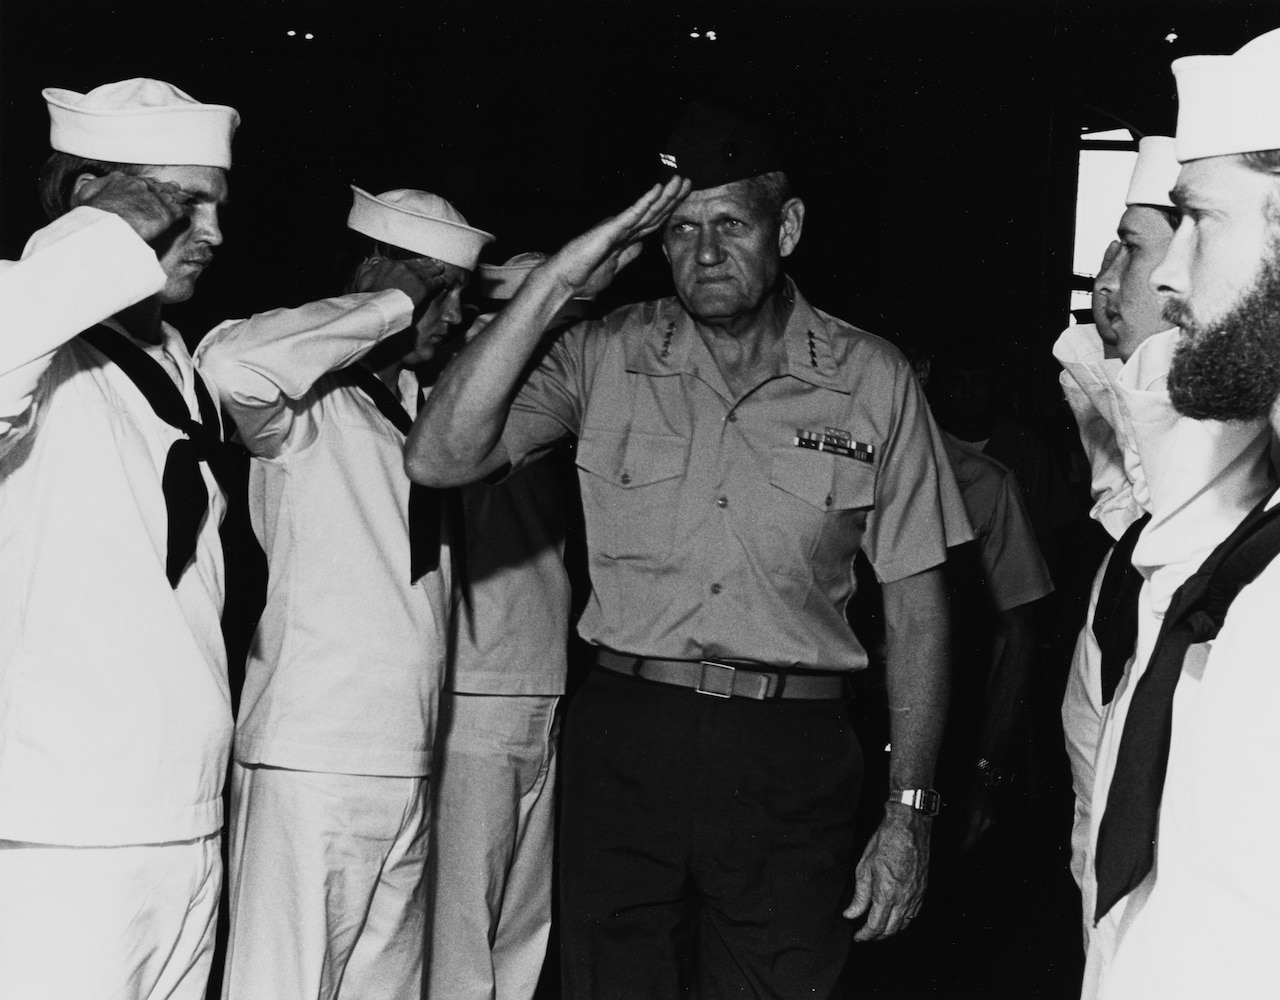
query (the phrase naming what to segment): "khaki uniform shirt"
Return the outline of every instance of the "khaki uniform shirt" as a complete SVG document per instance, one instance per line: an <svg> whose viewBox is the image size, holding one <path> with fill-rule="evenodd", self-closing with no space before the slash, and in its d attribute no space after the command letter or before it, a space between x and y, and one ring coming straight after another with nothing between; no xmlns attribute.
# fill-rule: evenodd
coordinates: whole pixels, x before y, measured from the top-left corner
<svg viewBox="0 0 1280 1000"><path fill-rule="evenodd" d="M570 583L563 559L571 500L568 468L550 460L534 463L500 483L478 483L462 488L466 570L464 580L455 581L456 604L451 617L452 659L448 690L464 694L543 696L563 695L567 678L567 646L571 601Z"/></svg>
<svg viewBox="0 0 1280 1000"><path fill-rule="evenodd" d="M1049 571L1037 543L1031 523L1013 474L1009 469L971 444L944 432L944 443L976 537L987 596L995 612L1005 612L1041 599L1054 591Z"/></svg>
<svg viewBox="0 0 1280 1000"><path fill-rule="evenodd" d="M723 658L847 672L865 667L867 656L848 626L843 612L853 589L852 560L861 545L882 581L897 581L943 563L947 547L972 537L942 443L910 366L892 346L810 307L788 281L793 307L785 333L786 371L734 399L689 316L676 298L633 305L573 328L559 339L517 395L503 439L516 463L568 432L575 434L593 592L578 628L585 640L634 655L682 659ZM829 433L847 443L843 453L798 446L801 432Z"/></svg>

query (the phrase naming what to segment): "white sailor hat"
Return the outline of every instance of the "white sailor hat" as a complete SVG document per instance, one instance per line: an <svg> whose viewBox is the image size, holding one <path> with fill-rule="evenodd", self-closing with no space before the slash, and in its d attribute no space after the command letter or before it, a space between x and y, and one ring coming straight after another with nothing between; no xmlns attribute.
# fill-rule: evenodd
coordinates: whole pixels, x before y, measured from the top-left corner
<svg viewBox="0 0 1280 1000"><path fill-rule="evenodd" d="M482 247L494 239L493 235L468 225L462 214L440 196L415 189L394 189L375 196L353 185L354 198L347 222L349 228L375 240L469 270L474 270Z"/></svg>
<svg viewBox="0 0 1280 1000"><path fill-rule="evenodd" d="M529 274L538 266L548 259L548 254L536 251L529 251L511 257L501 265L481 264L478 271L479 290L481 297L495 301L506 301L513 298ZM593 302L594 296L578 295L571 301L578 302Z"/></svg>
<svg viewBox="0 0 1280 1000"><path fill-rule="evenodd" d="M1175 151L1175 139L1165 136L1146 136L1140 140L1137 160L1131 178L1125 201L1126 206L1145 205L1173 207L1169 194L1176 182L1180 167Z"/></svg>
<svg viewBox="0 0 1280 1000"><path fill-rule="evenodd" d="M478 273L478 288L481 296L502 302L513 298L528 274L547 259L547 255L541 252L531 251L511 257L501 265L481 264Z"/></svg>
<svg viewBox="0 0 1280 1000"><path fill-rule="evenodd" d="M231 168L231 139L241 119L236 109L223 105L202 104L170 84L155 79L139 78L101 85L85 94L58 88L47 88L42 91L50 116L50 145L54 150L96 160L125 163L164 165L195 165Z"/></svg>
<svg viewBox="0 0 1280 1000"><path fill-rule="evenodd" d="M1179 99L1176 145L1177 159L1182 162L1207 157L1280 148L1280 28L1255 38L1232 55L1182 57L1172 63Z"/></svg>

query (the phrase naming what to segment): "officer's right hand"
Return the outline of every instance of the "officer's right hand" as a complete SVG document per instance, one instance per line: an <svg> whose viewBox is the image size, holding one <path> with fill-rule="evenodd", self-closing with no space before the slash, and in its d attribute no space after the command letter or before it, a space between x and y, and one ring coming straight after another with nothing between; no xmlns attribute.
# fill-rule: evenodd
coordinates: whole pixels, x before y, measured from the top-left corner
<svg viewBox="0 0 1280 1000"><path fill-rule="evenodd" d="M639 254L641 240L661 226L691 189L691 182L676 175L663 185L655 185L626 210L604 221L568 243L542 266L550 271L576 295L591 298L607 287L617 272Z"/></svg>
<svg viewBox="0 0 1280 1000"><path fill-rule="evenodd" d="M72 207L89 206L118 215L146 242L152 243L178 223L186 224L190 196L176 185L142 176L128 175L115 171L102 176L93 178L78 184L71 197Z"/></svg>
<svg viewBox="0 0 1280 1000"><path fill-rule="evenodd" d="M415 318L440 293L446 289L448 282L443 262L429 258L417 258L406 260L396 260L374 256L363 261L356 272L354 286L356 292L365 292L395 289L402 291L412 300Z"/></svg>

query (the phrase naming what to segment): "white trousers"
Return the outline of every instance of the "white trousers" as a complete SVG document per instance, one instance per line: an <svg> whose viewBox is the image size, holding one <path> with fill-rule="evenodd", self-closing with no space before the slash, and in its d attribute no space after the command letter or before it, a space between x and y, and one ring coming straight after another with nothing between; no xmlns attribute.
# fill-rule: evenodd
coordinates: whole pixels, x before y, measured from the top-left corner
<svg viewBox="0 0 1280 1000"><path fill-rule="evenodd" d="M222 993L223 1000L419 1000L422 988L429 816L428 778L380 777L289 770L233 763L229 871L230 928Z"/></svg>
<svg viewBox="0 0 1280 1000"><path fill-rule="evenodd" d="M110 847L68 847L0 841L0 999L19 1000L204 1000L212 957L222 872L218 835L193 841L158 845Z"/></svg>
<svg viewBox="0 0 1280 1000"><path fill-rule="evenodd" d="M442 741L436 764L432 926L428 979L429 1000L528 1000L536 989L545 957L550 926L554 827L555 748L558 729L557 696L527 696L447 694L441 704Z"/></svg>

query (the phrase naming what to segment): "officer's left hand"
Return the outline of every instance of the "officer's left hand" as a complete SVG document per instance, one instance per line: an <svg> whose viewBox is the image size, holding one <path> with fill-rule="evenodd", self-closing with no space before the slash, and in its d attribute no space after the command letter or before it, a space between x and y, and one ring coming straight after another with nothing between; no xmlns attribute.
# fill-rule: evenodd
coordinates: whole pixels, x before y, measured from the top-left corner
<svg viewBox="0 0 1280 1000"><path fill-rule="evenodd" d="M842 915L849 920L866 915L865 923L854 935L855 941L864 942L886 938L901 931L918 914L927 884L931 819L918 811L897 803L887 803L885 816L866 848L856 868L854 898Z"/></svg>

